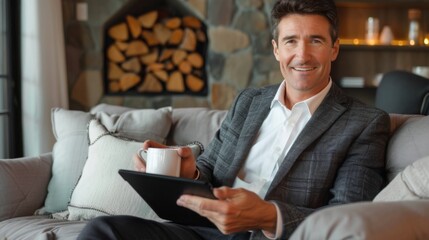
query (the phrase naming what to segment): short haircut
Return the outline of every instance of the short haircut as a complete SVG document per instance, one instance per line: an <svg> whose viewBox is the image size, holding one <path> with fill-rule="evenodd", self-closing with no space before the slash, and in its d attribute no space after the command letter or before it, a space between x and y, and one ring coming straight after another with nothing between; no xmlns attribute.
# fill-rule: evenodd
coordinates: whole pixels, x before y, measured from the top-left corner
<svg viewBox="0 0 429 240"><path fill-rule="evenodd" d="M330 34L333 44L338 38L338 26L339 24L336 5L333 0L277 0L273 7L271 14L273 26L272 27L272 32L273 38L277 43L279 35L278 26L282 18L290 14L314 14L319 15L325 17L328 21L330 25Z"/></svg>

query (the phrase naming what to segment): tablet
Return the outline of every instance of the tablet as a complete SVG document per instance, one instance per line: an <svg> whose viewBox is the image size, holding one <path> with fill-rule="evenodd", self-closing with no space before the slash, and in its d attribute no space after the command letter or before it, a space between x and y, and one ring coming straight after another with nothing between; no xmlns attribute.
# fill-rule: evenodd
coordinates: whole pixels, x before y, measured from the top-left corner
<svg viewBox="0 0 429 240"><path fill-rule="evenodd" d="M194 180L189 179L141 172L129 170L120 169L119 172L123 179L127 181L155 212L160 218L180 224L194 226L215 227L213 223L206 218L191 210L177 205L176 202L181 195L186 194L195 195L208 198L215 199L214 195L212 193L212 188L210 184L202 181Z"/></svg>

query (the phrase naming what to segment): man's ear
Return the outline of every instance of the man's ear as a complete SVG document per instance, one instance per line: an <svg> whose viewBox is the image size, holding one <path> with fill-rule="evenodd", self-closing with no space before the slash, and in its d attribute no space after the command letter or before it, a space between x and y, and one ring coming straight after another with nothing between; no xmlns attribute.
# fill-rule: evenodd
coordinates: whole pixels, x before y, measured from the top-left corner
<svg viewBox="0 0 429 240"><path fill-rule="evenodd" d="M334 43L332 48L331 57L331 62L335 61L339 53L340 45L339 39L337 37L337 39Z"/></svg>
<svg viewBox="0 0 429 240"><path fill-rule="evenodd" d="M277 61L280 61L279 58L280 60L279 55L279 50L277 44L277 43L273 38L272 41L271 40L273 47L273 52L275 57Z"/></svg>

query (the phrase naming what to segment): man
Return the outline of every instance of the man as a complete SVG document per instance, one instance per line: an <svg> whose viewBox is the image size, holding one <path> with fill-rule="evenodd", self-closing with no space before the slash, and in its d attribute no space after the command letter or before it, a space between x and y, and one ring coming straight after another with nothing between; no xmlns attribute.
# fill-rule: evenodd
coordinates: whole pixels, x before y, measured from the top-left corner
<svg viewBox="0 0 429 240"><path fill-rule="evenodd" d="M149 239L245 239L288 238L304 218L319 208L358 201L371 200L383 186L384 155L389 129L389 118L387 114L377 109L369 107L343 94L330 78L331 62L335 60L339 51L339 46L336 8L333 0L278 0L271 11L274 25L272 43L275 57L279 63L284 80L281 84L260 89L247 89L239 94L220 129L204 153L195 161L188 147L178 151L182 158L181 176L208 181L216 187L213 191L217 199L213 200L184 194L177 201L178 205L188 208L206 217L216 225L217 229L187 226L170 223L159 223L132 217L103 217L93 220L81 234L80 239ZM165 147L148 140L143 147ZM137 158L136 167L145 171L144 163Z"/></svg>

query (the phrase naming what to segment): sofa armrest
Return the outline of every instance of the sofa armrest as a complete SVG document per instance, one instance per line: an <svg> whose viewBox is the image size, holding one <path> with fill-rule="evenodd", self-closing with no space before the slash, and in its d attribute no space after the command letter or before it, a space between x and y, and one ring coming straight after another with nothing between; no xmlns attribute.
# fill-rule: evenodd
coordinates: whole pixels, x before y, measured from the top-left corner
<svg viewBox="0 0 429 240"><path fill-rule="evenodd" d="M427 227L429 222L429 200L414 200L412 201L386 202L363 202L343 205L324 209L316 212L307 217L299 226L293 234L290 240L307 239L364 239L368 240L375 239L429 239L429 228Z"/></svg>
<svg viewBox="0 0 429 240"><path fill-rule="evenodd" d="M47 188L51 175L52 156L50 152L37 157L27 157L11 159L0 159L0 221L14 217L22 216L33 215L35 211L43 205L47 192Z"/></svg>

